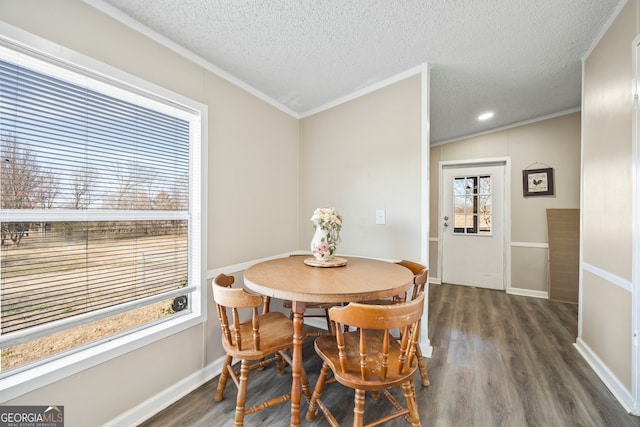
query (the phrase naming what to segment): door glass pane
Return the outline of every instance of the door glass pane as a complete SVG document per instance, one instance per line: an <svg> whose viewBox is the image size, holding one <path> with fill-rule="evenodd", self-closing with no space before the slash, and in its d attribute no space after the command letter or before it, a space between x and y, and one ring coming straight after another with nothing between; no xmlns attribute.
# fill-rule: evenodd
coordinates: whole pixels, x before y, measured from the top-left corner
<svg viewBox="0 0 640 427"><path fill-rule="evenodd" d="M466 183L466 178L456 178L454 179L453 188L453 192L454 196L457 196L466 194L466 189L465 191Z"/></svg>
<svg viewBox="0 0 640 427"><path fill-rule="evenodd" d="M466 211L465 204L466 198L463 196L457 196L459 197L454 197L454 213L457 214L464 214Z"/></svg>
<svg viewBox="0 0 640 427"><path fill-rule="evenodd" d="M492 203L492 198L490 194L490 180L488 185L484 187L489 191L489 195L482 195L478 197L478 216L479 230L478 230L480 234L491 234Z"/></svg>
<svg viewBox="0 0 640 427"><path fill-rule="evenodd" d="M467 232L470 232L469 228L470 229L476 228L474 226L474 220L475 216L473 214L471 215L466 215L465 218L465 227L467 228Z"/></svg>
<svg viewBox="0 0 640 427"><path fill-rule="evenodd" d="M491 215L491 196L479 196L478 199L478 213L484 215Z"/></svg>
<svg viewBox="0 0 640 427"><path fill-rule="evenodd" d="M464 213L468 215L472 215L474 212L474 197L472 196L468 196L466 197L465 198L465 206Z"/></svg>
<svg viewBox="0 0 640 427"><path fill-rule="evenodd" d="M490 195L491 193L491 177L489 176L483 176L479 177L479 194L484 195Z"/></svg>
<svg viewBox="0 0 640 427"><path fill-rule="evenodd" d="M470 195L475 193L475 185L474 178L472 177L467 177L466 180L466 187L465 185L466 194Z"/></svg>

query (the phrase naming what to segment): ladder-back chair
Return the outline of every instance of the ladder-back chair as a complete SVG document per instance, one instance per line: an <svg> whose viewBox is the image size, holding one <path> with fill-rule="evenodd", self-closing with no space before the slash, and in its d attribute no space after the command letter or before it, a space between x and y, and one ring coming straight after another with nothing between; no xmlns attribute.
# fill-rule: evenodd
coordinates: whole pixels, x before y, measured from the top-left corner
<svg viewBox="0 0 640 427"><path fill-rule="evenodd" d="M394 412L375 421L368 421L370 425L377 425L399 417L405 417L413 427L421 426L418 411L413 379L417 366L415 350L418 340L420 319L423 313L424 292L409 302L379 305L352 303L344 307L335 307L329 310L330 319L335 323L336 336L321 336L315 340L314 346L323 363L307 413L307 421L313 421L319 407L333 427L340 425L321 399L329 370L331 370L336 381L344 386L355 389L353 426L362 426L364 422L365 391L370 391L376 393L383 392L395 408ZM406 405L402 406L389 391L390 388L402 386ZM390 330L400 330L400 337L394 337ZM350 327L349 332L344 331L344 327Z"/></svg>
<svg viewBox="0 0 640 427"><path fill-rule="evenodd" d="M249 371L257 370L276 362L279 374L284 374L285 362L291 365L292 361L286 350L291 349L293 345L293 322L280 312L268 312L266 306L263 314L259 314L258 308L266 303L262 296L250 293L240 288L233 288L234 278L220 273L213 281L212 285L214 298L222 332L222 345L227 354L220 376L215 396L215 401L221 401L229 376L237 387L235 415L235 426L243 426L245 416L290 400L290 394L277 397L247 409L245 407ZM311 396L311 391L305 371L301 371L302 388L308 402ZM252 314L248 320L241 320L241 309L249 310ZM241 359L240 371L234 371L232 364L234 358Z"/></svg>
<svg viewBox="0 0 640 427"><path fill-rule="evenodd" d="M403 302L408 299L410 300L414 299L425 291L426 284L428 280L428 269L423 265L414 261L402 260L395 263L409 269L414 275L413 282L413 286L411 290L411 294L406 293L387 299L382 299L364 302L367 304L394 304L399 302ZM428 387L430 384L429 379L420 345L419 342L416 346L416 354L418 361L418 366L421 378L421 382L423 386Z"/></svg>
<svg viewBox="0 0 640 427"><path fill-rule="evenodd" d="M428 280L428 270L424 265L411 261L403 260L396 263L411 270L414 275L414 284L412 292L411 299L415 299L419 295L425 292L426 284ZM418 361L418 366L421 378L422 385L426 387L430 385L429 379L420 345L419 342L416 346L416 354Z"/></svg>

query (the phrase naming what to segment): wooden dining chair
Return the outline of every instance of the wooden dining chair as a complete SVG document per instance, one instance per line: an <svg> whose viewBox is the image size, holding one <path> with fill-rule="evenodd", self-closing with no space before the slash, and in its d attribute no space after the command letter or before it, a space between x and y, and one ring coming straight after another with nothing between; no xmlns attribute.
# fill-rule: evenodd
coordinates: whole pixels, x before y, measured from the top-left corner
<svg viewBox="0 0 640 427"><path fill-rule="evenodd" d="M393 304L403 302L408 299L410 300L414 299L425 291L426 284L428 280L428 269L423 265L414 261L402 260L395 263L412 271L414 275L413 282L413 286L411 290L411 294L407 293L387 299L371 301L366 301L365 304ZM419 342L416 346L416 354L418 361L418 366L421 378L421 382L423 386L428 387L430 383L426 367Z"/></svg>
<svg viewBox="0 0 640 427"><path fill-rule="evenodd" d="M241 288L233 288L234 277L221 274L214 278L212 285L214 298L222 332L222 344L227 354L220 376L215 396L215 401L221 401L229 376L237 387L235 415L235 426L243 426L245 416L290 400L290 394L283 395L245 409L249 371L263 368L273 363L277 365L279 374L284 374L285 362L292 366L291 356L286 352L293 347L293 322L282 313L264 311L260 315L257 307L264 306L264 299L261 295L252 294ZM311 396L311 390L304 368L301 373L302 389L308 402ZM232 365L234 357L241 360L240 370L234 370ZM241 313L247 309L251 312L249 320L241 320Z"/></svg>
<svg viewBox="0 0 640 427"><path fill-rule="evenodd" d="M390 401L396 410L389 414L376 420L368 421L368 425L377 425L399 417L406 417L412 426L420 426L418 410L413 379L417 366L415 351L418 339L420 318L423 312L424 294L420 294L412 301L395 304L379 305L352 303L344 307L335 307L329 310L330 319L335 323L336 336L322 336L315 339L314 346L323 363L307 412L307 421L313 421L319 407L333 427L340 425L321 399L329 370L332 371L335 381L347 387L355 389L353 427L362 426L364 421L365 392L369 391L377 393L382 392ZM402 405L388 390L401 385L406 405ZM396 329L401 331L400 337L394 337L390 331ZM349 332L344 332L344 327L350 327Z"/></svg>
<svg viewBox="0 0 640 427"><path fill-rule="evenodd" d="M410 299L412 300L425 292L426 284L428 280L428 269L422 264L416 262L405 260L403 260L396 263L410 269L414 275L413 281L414 283ZM418 368L420 373L422 386L428 387L430 383L423 356L419 342L416 347L416 354L418 361Z"/></svg>

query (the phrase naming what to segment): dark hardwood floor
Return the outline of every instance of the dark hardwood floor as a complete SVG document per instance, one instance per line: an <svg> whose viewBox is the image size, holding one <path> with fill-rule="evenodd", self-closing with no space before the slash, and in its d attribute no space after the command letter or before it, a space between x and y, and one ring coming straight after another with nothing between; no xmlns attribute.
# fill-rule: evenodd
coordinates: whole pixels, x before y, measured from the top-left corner
<svg viewBox="0 0 640 427"><path fill-rule="evenodd" d="M611 427L640 426L640 418L627 414L573 346L577 333L577 305L511 295L498 291L442 284L430 286L429 331L433 353L427 364L431 385L427 388L422 387L416 373L416 388L422 425L438 427L479 426L483 427L506 426L542 426L546 427L577 426ZM223 402L215 402L213 398L217 381L217 377L144 423L144 427L185 426L233 426L235 388L230 381ZM271 395L290 389L290 375L278 376L276 370L272 367L250 378L248 406ZM336 383L326 387L323 399L343 426L352 424L353 392ZM289 402L244 418L246 426L285 426L289 424ZM312 339L308 339L304 348L305 367L313 386L321 364L313 350ZM388 408L385 398L375 401L368 396L365 415L376 415ZM303 420L301 424L322 427L330 425L320 413L313 423ZM406 426L406 422L401 419L386 424L390 426ZM306 414L307 405L303 398L302 414Z"/></svg>

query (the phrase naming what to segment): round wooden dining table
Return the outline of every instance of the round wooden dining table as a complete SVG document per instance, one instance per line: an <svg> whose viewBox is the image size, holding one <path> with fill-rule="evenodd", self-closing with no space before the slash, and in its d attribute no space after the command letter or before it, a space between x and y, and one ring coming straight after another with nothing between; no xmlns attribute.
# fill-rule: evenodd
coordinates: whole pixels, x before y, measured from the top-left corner
<svg viewBox="0 0 640 427"><path fill-rule="evenodd" d="M291 426L300 426L301 375L302 365L302 346L304 338L304 314L306 303L343 303L373 300L402 294L413 286L413 274L410 270L395 263L367 258L345 257L346 265L338 267L316 267L305 264L305 256L294 256L265 261L249 267L244 273L244 283L248 289L269 297L292 301L293 321L294 330L291 402Z"/></svg>

